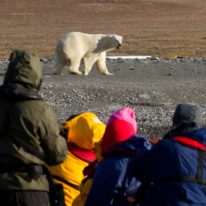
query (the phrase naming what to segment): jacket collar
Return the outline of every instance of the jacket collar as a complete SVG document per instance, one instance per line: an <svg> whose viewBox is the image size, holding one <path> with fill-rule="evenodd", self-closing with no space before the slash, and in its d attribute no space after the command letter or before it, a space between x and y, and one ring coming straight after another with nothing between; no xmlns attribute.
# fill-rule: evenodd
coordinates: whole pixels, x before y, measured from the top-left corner
<svg viewBox="0 0 206 206"><path fill-rule="evenodd" d="M68 146L68 150L74 155L80 159L89 163L90 163L96 160L96 155L94 151L95 150L89 150L83 149L72 143L69 143Z"/></svg>

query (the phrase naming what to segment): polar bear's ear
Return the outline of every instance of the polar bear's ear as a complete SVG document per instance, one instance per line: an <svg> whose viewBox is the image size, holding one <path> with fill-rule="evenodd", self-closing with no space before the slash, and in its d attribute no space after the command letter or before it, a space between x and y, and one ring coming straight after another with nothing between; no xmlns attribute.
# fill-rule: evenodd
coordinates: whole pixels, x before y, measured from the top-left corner
<svg viewBox="0 0 206 206"><path fill-rule="evenodd" d="M100 38L99 40L96 47L93 52L96 53L105 51L110 50L117 48L118 48L122 45L120 45L120 41L114 36L116 35L105 35L107 36L102 36L101 40Z"/></svg>

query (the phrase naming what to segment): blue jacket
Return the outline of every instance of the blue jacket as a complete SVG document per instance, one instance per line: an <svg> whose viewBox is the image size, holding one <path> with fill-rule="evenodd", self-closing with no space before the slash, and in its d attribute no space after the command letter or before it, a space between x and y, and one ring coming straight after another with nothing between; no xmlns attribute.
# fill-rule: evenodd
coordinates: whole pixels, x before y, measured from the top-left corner
<svg viewBox="0 0 206 206"><path fill-rule="evenodd" d="M105 206L116 205L120 206L122 205L127 206L126 196L133 191L138 187L139 187L140 183L137 179L131 176L130 171L127 170L127 166L132 156L140 155L147 150L151 148L151 143L148 142L142 137L135 136L124 142L117 144L108 151L106 157L101 161L100 161L95 169L95 172L93 181L93 185L89 193L85 206Z"/></svg>
<svg viewBox="0 0 206 206"><path fill-rule="evenodd" d="M142 206L200 206L206 205L206 185L195 182L188 181L182 180L177 180L177 177L182 177L189 176L194 177L197 175L198 161L198 149L181 143L174 140L171 138L169 139L164 139L155 145L152 150L146 153L139 158L135 158L135 160L131 162L130 167L136 177L143 181L145 180L152 183L148 187L145 194L145 199L142 204ZM201 143L206 145L206 127L186 134L180 136L188 137ZM206 180L206 160L205 158L203 169L203 179Z"/></svg>

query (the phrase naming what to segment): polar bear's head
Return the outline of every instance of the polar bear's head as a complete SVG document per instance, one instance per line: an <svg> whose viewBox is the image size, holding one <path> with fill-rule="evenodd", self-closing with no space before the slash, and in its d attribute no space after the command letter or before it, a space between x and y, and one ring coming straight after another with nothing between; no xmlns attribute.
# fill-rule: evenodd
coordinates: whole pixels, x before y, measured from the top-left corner
<svg viewBox="0 0 206 206"><path fill-rule="evenodd" d="M108 50L119 49L121 47L122 43L122 36L120 36L115 34L111 34L109 35L102 35L102 36L98 41L97 46L94 51L95 52L110 51Z"/></svg>

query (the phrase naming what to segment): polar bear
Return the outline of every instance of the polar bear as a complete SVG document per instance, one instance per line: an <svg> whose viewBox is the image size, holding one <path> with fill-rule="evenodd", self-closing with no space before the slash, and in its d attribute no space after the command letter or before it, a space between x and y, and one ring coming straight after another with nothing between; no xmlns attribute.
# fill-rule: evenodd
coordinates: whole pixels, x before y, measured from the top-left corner
<svg viewBox="0 0 206 206"><path fill-rule="evenodd" d="M56 48L56 62L54 74L60 74L66 64L69 66L69 73L74 74L80 75L83 73L79 69L82 59L84 63L83 75L88 75L95 63L100 73L107 75L111 75L106 66L106 52L116 49L119 49L122 44L122 36L114 34L90 34L79 32L72 32L65 34L61 37L57 43Z"/></svg>

